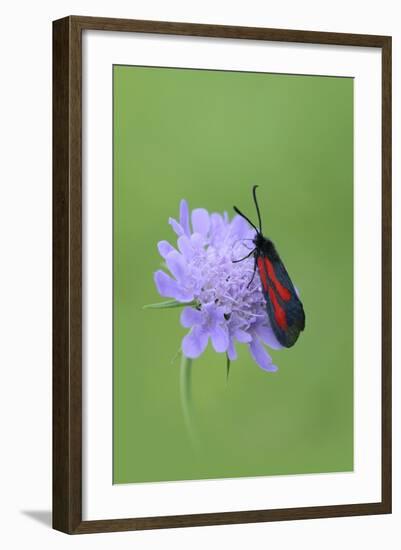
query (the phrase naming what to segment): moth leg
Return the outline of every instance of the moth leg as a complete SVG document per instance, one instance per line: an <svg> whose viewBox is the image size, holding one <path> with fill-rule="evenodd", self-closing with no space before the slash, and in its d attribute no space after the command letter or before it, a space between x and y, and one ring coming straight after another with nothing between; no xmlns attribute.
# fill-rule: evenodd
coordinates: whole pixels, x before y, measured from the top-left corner
<svg viewBox="0 0 401 550"><path fill-rule="evenodd" d="M255 249L252 249L254 250L250 250L252 251L244 257L240 259L236 260L232 260L232 263L238 263L248 258L254 253Z"/></svg>
<svg viewBox="0 0 401 550"><path fill-rule="evenodd" d="M255 255L254 268L252 277L247 286L248 290L253 281L255 276L257 265L257 258Z"/></svg>

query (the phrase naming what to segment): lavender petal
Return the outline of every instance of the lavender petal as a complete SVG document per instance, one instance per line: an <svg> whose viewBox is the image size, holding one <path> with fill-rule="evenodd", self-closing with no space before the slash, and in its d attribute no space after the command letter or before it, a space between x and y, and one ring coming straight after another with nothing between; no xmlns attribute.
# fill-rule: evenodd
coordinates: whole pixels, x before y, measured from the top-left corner
<svg viewBox="0 0 401 550"><path fill-rule="evenodd" d="M237 358L237 354L233 338L230 338L227 350L227 354L230 361L236 360Z"/></svg>
<svg viewBox="0 0 401 550"><path fill-rule="evenodd" d="M205 310L207 311L209 318L210 322L214 325L214 324L225 323L225 319L224 315L226 310L226 308L222 306L217 306L215 303L205 304Z"/></svg>
<svg viewBox="0 0 401 550"><path fill-rule="evenodd" d="M187 201L184 198L180 203L180 224L184 231L185 235L190 236L189 214L188 205Z"/></svg>
<svg viewBox="0 0 401 550"><path fill-rule="evenodd" d="M209 214L206 209L200 208L193 210L191 216L193 231L202 235L206 237L209 231L210 225L210 218Z"/></svg>
<svg viewBox="0 0 401 550"><path fill-rule="evenodd" d="M180 286L177 282L164 272L159 270L154 273L154 280L158 291L160 295L164 297L173 298L181 302L187 302L192 301L194 297L192 292L185 289Z"/></svg>
<svg viewBox="0 0 401 550"><path fill-rule="evenodd" d="M187 235L182 235L182 236L178 238L177 244L180 251L187 261L189 261L193 258L194 254L194 249L192 243L190 239Z"/></svg>
<svg viewBox="0 0 401 550"><path fill-rule="evenodd" d="M273 349L282 349L283 347L278 341L271 327L264 325L258 325L255 330L256 333L260 338L263 342Z"/></svg>
<svg viewBox="0 0 401 550"><path fill-rule="evenodd" d="M255 338L249 345L250 352L253 358L258 365L264 370L269 372L273 372L277 371L277 366L273 365L272 360L259 340Z"/></svg>
<svg viewBox="0 0 401 550"><path fill-rule="evenodd" d="M157 245L159 253L163 258L167 258L166 257L171 251L175 250L173 246L168 242L164 240L161 240Z"/></svg>
<svg viewBox="0 0 401 550"><path fill-rule="evenodd" d="M215 326L211 333L210 333L212 344L216 352L223 352L227 351L229 343L228 332L220 326Z"/></svg>
<svg viewBox="0 0 401 550"><path fill-rule="evenodd" d="M240 342L243 343L248 343L252 341L252 336L248 333L243 330L239 329L236 329L234 333L235 338Z"/></svg>
<svg viewBox="0 0 401 550"><path fill-rule="evenodd" d="M177 280L178 282L185 281L187 277L188 271L188 267L184 257L183 257L178 251L174 250L169 253L165 259L168 268Z"/></svg>
<svg viewBox="0 0 401 550"><path fill-rule="evenodd" d="M187 307L182 311L180 319L182 326L186 328L190 328L195 325L198 325L202 323L202 317L203 319L202 313L198 310L192 307Z"/></svg>
<svg viewBox="0 0 401 550"><path fill-rule="evenodd" d="M218 245L222 238L225 226L223 218L220 214L216 213L212 213L210 217L210 231L209 235L212 245Z"/></svg>
<svg viewBox="0 0 401 550"><path fill-rule="evenodd" d="M170 217L169 219L169 223L172 227L174 231L179 237L184 234L184 230L182 226L173 218Z"/></svg>
<svg viewBox="0 0 401 550"><path fill-rule="evenodd" d="M237 239L243 239L248 237L250 231L248 222L245 219L238 215L235 215L230 224L230 232L233 236L235 235ZM253 235L255 232L253 229Z"/></svg>
<svg viewBox="0 0 401 550"><path fill-rule="evenodd" d="M206 242L204 237L199 233L193 233L191 236L191 243L194 249L199 251L200 250L205 246Z"/></svg>
<svg viewBox="0 0 401 550"><path fill-rule="evenodd" d="M182 351L186 357L194 359L200 356L206 348L208 340L208 334L198 326L196 326L182 339Z"/></svg>

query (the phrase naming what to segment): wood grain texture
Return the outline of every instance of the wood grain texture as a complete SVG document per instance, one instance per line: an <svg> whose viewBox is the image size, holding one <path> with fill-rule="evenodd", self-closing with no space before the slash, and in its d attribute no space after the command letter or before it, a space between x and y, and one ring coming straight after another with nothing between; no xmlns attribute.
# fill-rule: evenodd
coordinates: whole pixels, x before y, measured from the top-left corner
<svg viewBox="0 0 401 550"><path fill-rule="evenodd" d="M316 32L307 31L207 25L72 16L53 22L53 527L66 533L73 534L273 521L391 513L391 37L381 36ZM81 141L82 115L81 84L82 30L98 30L288 42L381 48L382 54L382 498L381 502L361 504L171 516L90 521L82 521L82 232Z"/></svg>
<svg viewBox="0 0 401 550"><path fill-rule="evenodd" d="M82 286L81 257L81 203L81 68L80 33L69 18L54 22L53 31L53 528L69 533L74 532L81 521L82 421L82 352L81 348L82 326L81 292Z"/></svg>
<svg viewBox="0 0 401 550"><path fill-rule="evenodd" d="M112 18L92 17L71 16L71 20L82 29L160 34L207 37L275 41L319 44L342 45L372 47L382 47L388 37L377 35L369 35L328 32L250 27L203 24L141 20L116 19Z"/></svg>
<svg viewBox="0 0 401 550"><path fill-rule="evenodd" d="M392 439L391 435L392 427L392 366L391 362L392 340L392 214L392 97L392 38L387 36L382 47L382 501L388 513L391 513L392 505Z"/></svg>
<svg viewBox="0 0 401 550"><path fill-rule="evenodd" d="M247 511L203 514L141 518L135 518L91 521L85 521L81 523L74 534L86 534L90 533L157 529L202 526L283 521L336 517L370 515L388 513L382 503L329 506Z"/></svg>

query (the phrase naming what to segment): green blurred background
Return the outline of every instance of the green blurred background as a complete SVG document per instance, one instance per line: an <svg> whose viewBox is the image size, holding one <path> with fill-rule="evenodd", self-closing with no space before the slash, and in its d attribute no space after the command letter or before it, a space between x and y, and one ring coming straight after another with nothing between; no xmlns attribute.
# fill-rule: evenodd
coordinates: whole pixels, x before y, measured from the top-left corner
<svg viewBox="0 0 401 550"><path fill-rule="evenodd" d="M345 471L353 470L353 79L343 78L198 70L114 66L114 483ZM306 329L293 349L271 352L279 371L272 374L263 371L252 361L245 345L238 345L239 357L232 365L227 384L225 356L210 349L192 365L193 407L202 448L195 452L190 446L180 406L178 349L185 330L179 325L180 310L143 310L142 305L161 301L153 282L153 272L161 266L156 244L164 238L175 244L175 236L167 222L170 215L177 218L180 199L187 198L191 208L204 207L211 211L231 213L234 204L255 219L251 195L251 185L258 184L265 232L275 243L296 286L300 290L306 313Z"/></svg>

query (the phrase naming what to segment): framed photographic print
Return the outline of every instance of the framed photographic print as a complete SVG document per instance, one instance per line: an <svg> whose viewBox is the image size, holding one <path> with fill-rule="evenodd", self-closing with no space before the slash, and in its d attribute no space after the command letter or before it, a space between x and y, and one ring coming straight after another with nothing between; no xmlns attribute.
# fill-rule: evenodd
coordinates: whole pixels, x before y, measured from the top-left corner
<svg viewBox="0 0 401 550"><path fill-rule="evenodd" d="M53 527L69 534L391 513L391 37L72 16L53 22L53 229L54 233L53 494Z"/></svg>

